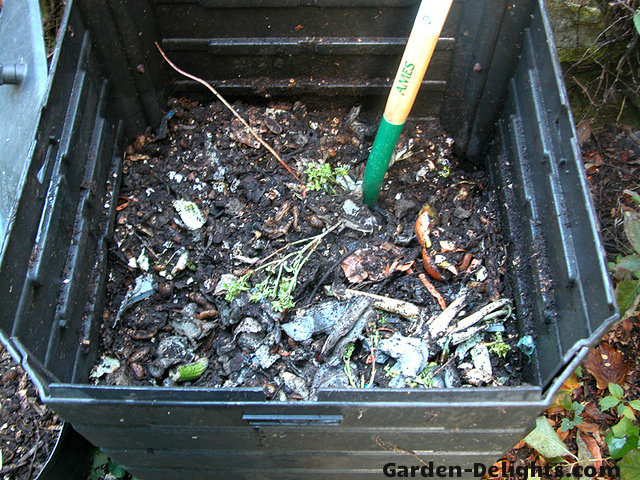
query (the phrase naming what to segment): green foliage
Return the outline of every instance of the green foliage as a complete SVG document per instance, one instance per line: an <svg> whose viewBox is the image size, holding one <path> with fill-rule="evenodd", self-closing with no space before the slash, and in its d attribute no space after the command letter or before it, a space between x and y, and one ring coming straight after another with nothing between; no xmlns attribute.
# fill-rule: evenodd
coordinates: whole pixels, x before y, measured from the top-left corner
<svg viewBox="0 0 640 480"><path fill-rule="evenodd" d="M635 421L635 416L634 409L640 409L640 400L632 400L628 402L623 400L624 395L624 391L620 385L613 383L609 383L608 388L610 395L606 396L599 401L601 412L611 408L616 408L617 417L625 417L631 421Z"/></svg>
<svg viewBox="0 0 640 480"><path fill-rule="evenodd" d="M355 347L355 343L349 343L345 346L345 350L343 355L344 367L344 372L348 379L350 385L355 388L356 384L351 371L351 358L353 354Z"/></svg>
<svg viewBox="0 0 640 480"><path fill-rule="evenodd" d="M640 10L637 10L633 17L633 21L635 28L638 33L640 33Z"/></svg>
<svg viewBox="0 0 640 480"><path fill-rule="evenodd" d="M561 431L565 432L578 426L583 422L581 415L585 407L581 404L577 402L573 402L568 410L570 413L571 411L570 417L566 417L562 419L561 426Z"/></svg>
<svg viewBox="0 0 640 480"><path fill-rule="evenodd" d="M504 341L501 333L497 332L494 337L494 341L486 344L489 351L497 355L498 357L505 358L508 352L510 351L511 347L507 344Z"/></svg>
<svg viewBox="0 0 640 480"><path fill-rule="evenodd" d="M541 455L549 459L558 457L569 456L576 458L568 449L564 443L560 439L555 431L544 416L541 416L536 419L536 428L523 439L525 443L536 450Z"/></svg>
<svg viewBox="0 0 640 480"><path fill-rule="evenodd" d="M337 184L336 178L339 176L346 176L348 173L348 167L338 167L334 168L328 163L321 164L313 162L306 163L305 173L307 177L307 189L313 191L318 191L322 190L326 191L335 192L333 185Z"/></svg>
<svg viewBox="0 0 640 480"><path fill-rule="evenodd" d="M242 292L249 291L251 287L248 283L248 280L251 275L251 272L240 277L235 280L230 284L225 284L224 286L227 291L225 297L225 301L229 302L233 301L236 297L242 293Z"/></svg>
<svg viewBox="0 0 640 480"><path fill-rule="evenodd" d="M622 480L640 480L640 450L632 450L626 454L618 464Z"/></svg>
<svg viewBox="0 0 640 480"><path fill-rule="evenodd" d="M617 258L615 263L610 263L609 266L617 282L615 289L616 300L623 320L634 314L640 300L640 254L640 221L640 214L633 211L624 211L624 229L626 237L636 253L631 255Z"/></svg>
<svg viewBox="0 0 640 480"><path fill-rule="evenodd" d="M620 421L611 428L610 432L606 435L605 440L609 448L609 453L612 458L622 458L630 451L638 448L638 444L640 437L640 429L631 422L627 417L623 416Z"/></svg>
<svg viewBox="0 0 640 480"><path fill-rule="evenodd" d="M303 246L288 253L276 260L261 265L254 270L248 273L227 287L227 301L232 301L240 292L251 290L249 301L258 302L268 299L272 300L272 309L282 312L294 307L293 293L296 287L300 271L325 236L340 225L339 223L317 235L290 243L287 248L300 245ZM266 271L266 278L252 288L247 281L251 275L262 270Z"/></svg>
<svg viewBox="0 0 640 480"><path fill-rule="evenodd" d="M438 368L438 364L434 362L430 362L420 374L414 378L407 381L407 385L414 389L418 385L428 388L433 388L434 384L433 380L434 374Z"/></svg>
<svg viewBox="0 0 640 480"><path fill-rule="evenodd" d="M126 479L135 480L121 465L111 460L108 456L98 449L96 449L93 454L92 464L90 473L87 480L122 480Z"/></svg>

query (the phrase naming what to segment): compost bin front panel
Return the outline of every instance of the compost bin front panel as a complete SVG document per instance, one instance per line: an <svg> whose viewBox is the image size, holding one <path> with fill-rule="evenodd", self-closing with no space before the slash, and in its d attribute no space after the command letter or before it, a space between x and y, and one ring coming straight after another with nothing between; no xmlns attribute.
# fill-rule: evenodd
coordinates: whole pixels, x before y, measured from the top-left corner
<svg viewBox="0 0 640 480"><path fill-rule="evenodd" d="M50 404L64 417L71 420L77 430L141 479L170 478L222 478L226 475L246 479L262 473L267 478L337 478L344 475L371 475L381 477L382 468L386 463L414 464L410 451L437 465L458 465L471 469L475 462L489 465L522 436L544 404L539 388L528 387L424 391L383 391L373 395L365 391L327 393L326 397L338 399L347 392L370 401L332 401L280 403L257 401L263 394L258 390L248 391L189 389L171 389L111 387L74 387L52 385ZM243 394L244 402L229 402L224 399Z"/></svg>

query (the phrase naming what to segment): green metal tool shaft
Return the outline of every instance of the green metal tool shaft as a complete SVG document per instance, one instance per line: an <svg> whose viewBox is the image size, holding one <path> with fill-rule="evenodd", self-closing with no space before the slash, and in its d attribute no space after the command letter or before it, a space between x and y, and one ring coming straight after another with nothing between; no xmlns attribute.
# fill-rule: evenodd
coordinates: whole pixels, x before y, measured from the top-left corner
<svg viewBox="0 0 640 480"><path fill-rule="evenodd" d="M412 107L436 45L453 0L423 0L420 6L399 67L394 80L386 105L384 113L368 158L363 181L363 194L365 203L372 206L376 204L385 174L392 154L407 117Z"/></svg>

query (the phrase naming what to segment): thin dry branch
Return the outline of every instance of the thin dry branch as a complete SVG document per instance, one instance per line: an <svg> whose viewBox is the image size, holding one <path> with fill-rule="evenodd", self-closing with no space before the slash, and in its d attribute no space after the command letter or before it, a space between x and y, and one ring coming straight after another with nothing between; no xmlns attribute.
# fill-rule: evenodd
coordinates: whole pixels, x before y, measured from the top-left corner
<svg viewBox="0 0 640 480"><path fill-rule="evenodd" d="M278 161L297 181L302 182L298 175L293 171L274 149L267 143L263 139L233 107L232 105L228 103L214 87L206 81L196 76L182 70L173 63L167 56L156 41L155 45L166 62L176 71L182 75L201 84L211 91L242 123L256 139L261 144L275 157Z"/></svg>

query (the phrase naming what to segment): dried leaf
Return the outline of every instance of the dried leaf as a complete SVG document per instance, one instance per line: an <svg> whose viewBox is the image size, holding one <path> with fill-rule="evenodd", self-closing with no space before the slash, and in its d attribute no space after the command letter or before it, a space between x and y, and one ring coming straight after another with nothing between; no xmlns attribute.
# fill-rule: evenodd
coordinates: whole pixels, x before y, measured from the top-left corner
<svg viewBox="0 0 640 480"><path fill-rule="evenodd" d="M551 458L567 456L574 456L560 439L555 431L544 416L541 416L536 419L536 428L524 438L524 442L531 447L535 449L538 453L546 458Z"/></svg>
<svg viewBox="0 0 640 480"><path fill-rule="evenodd" d="M598 424L586 422L583 421L581 424L577 425L577 428L581 431L587 433L593 433L599 430L601 428Z"/></svg>
<svg viewBox="0 0 640 480"><path fill-rule="evenodd" d="M602 453L600 447L595 439L590 435L584 433L580 433L579 436L586 445L588 449L591 454L591 458L594 460L593 465L598 469L602 464Z"/></svg>
<svg viewBox="0 0 640 480"><path fill-rule="evenodd" d="M352 254L345 258L341 266L343 271L349 282L354 283L359 283L367 279L368 275L362 263L362 258L356 254Z"/></svg>
<svg viewBox="0 0 640 480"><path fill-rule="evenodd" d="M590 461L594 459L593 455L587 444L583 438L583 434L577 434L576 437L577 452L578 462L582 464L586 464L590 463Z"/></svg>
<svg viewBox="0 0 640 480"><path fill-rule="evenodd" d="M560 389L561 390L567 390L571 392L581 387L581 383L578 380L575 374L572 374L571 376L566 379Z"/></svg>
<svg viewBox="0 0 640 480"><path fill-rule="evenodd" d="M621 353L617 351L610 345L602 341L598 346L594 347L589 354L583 365L592 376L596 379L598 388L603 390L607 388L609 383L622 384L631 367L624 360Z"/></svg>
<svg viewBox="0 0 640 480"><path fill-rule="evenodd" d="M589 140L591 136L592 131L591 130L591 123L590 119L583 119L576 125L577 135L578 141L581 146Z"/></svg>

